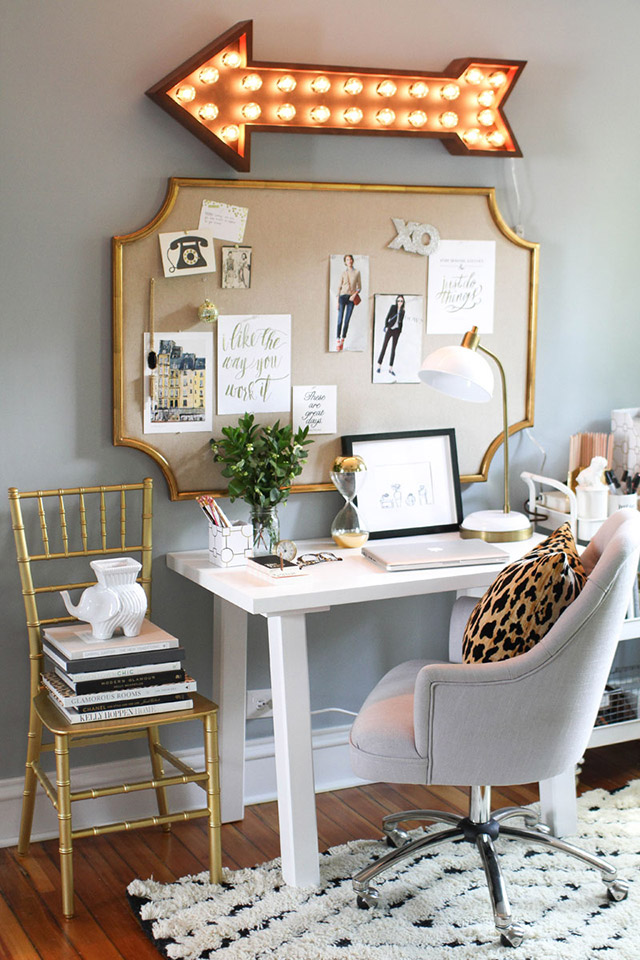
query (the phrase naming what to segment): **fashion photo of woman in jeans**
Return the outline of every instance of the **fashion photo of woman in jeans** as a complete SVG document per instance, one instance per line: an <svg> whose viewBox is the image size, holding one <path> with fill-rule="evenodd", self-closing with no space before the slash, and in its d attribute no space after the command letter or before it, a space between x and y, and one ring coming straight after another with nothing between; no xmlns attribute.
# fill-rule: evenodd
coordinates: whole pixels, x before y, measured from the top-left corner
<svg viewBox="0 0 640 960"><path fill-rule="evenodd" d="M377 373L381 373L381 368L388 345L391 341L391 350L389 360L389 373L392 377L396 376L393 368L398 340L402 331L405 312L405 299L403 295L398 295L388 311L384 325L384 338L379 356L377 362Z"/></svg>
<svg viewBox="0 0 640 960"><path fill-rule="evenodd" d="M350 319L355 305L355 299L360 302L359 296L362 286L360 271L354 268L354 256L348 253L344 258L345 269L340 279L337 306L338 311L337 322L337 351L343 350L348 331Z"/></svg>

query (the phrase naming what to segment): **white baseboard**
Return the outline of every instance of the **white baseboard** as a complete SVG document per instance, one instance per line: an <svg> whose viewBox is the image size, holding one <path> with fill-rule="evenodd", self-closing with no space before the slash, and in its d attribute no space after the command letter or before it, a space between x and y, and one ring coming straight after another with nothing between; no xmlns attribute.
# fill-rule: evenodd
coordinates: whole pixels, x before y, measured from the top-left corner
<svg viewBox="0 0 640 960"><path fill-rule="evenodd" d="M312 737L316 788L320 792L362 783L350 770L348 752L348 725L316 731ZM121 796L78 802L73 805L73 824L75 828L125 819L134 819L152 815L156 810L151 790ZM247 741L245 768L245 794L247 805L276 799L274 746L272 737ZM109 784L146 779L151 775L147 756L89 766L75 767L73 771L73 789L99 788ZM0 847L17 845L22 801L23 779L19 777L0 780ZM58 836L56 812L39 787L31 837L35 842ZM197 808L203 806L203 792L197 785L191 785L169 788L169 801L174 794L176 807ZM196 768L203 767L202 750L175 752L186 763Z"/></svg>

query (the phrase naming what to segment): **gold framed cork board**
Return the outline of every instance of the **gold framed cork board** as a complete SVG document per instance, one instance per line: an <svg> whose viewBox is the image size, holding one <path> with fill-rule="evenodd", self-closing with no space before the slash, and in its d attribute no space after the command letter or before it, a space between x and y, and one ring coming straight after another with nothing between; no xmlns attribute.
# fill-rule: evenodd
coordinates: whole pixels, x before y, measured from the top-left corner
<svg viewBox="0 0 640 960"><path fill-rule="evenodd" d="M163 469L173 501L205 494L225 495L226 483L212 459L209 442L225 425L237 423L238 413L219 415L215 390L218 322L208 323L199 319L198 309L205 299L214 302L221 316L290 316L290 386L329 385L336 387L336 433L315 434L308 461L293 492L333 489L328 473L335 457L341 453L341 435L455 427L462 483L486 480L490 461L502 438L502 403L499 389L488 404L470 404L441 395L417 382L375 382L376 296L402 294L424 303L419 341L413 340L416 371L425 355L441 346L458 343L467 326L461 309L450 333L430 333L429 271L433 255L422 255L433 239L427 231L414 235L419 252L410 249L410 224L432 226L442 241L490 241L495 263L491 329L481 333L483 343L501 358L507 376L511 434L533 424L539 246L516 235L506 224L497 207L494 188L444 187L171 178L163 205L151 222L130 234L113 237L113 328L114 444L134 447L152 456ZM162 432L149 432L144 413L149 383L146 357L152 331L154 345L175 331L210 335L210 425L192 425L186 433L167 425ZM216 272L164 276L160 235L188 235L199 225L204 203L249 211L240 245L214 235L210 243L216 259ZM359 349L337 349L330 264L348 253L367 264L368 278L358 310L362 334ZM250 279L230 286L223 267L235 246L250 253ZM259 415L260 422L291 422L290 408Z"/></svg>

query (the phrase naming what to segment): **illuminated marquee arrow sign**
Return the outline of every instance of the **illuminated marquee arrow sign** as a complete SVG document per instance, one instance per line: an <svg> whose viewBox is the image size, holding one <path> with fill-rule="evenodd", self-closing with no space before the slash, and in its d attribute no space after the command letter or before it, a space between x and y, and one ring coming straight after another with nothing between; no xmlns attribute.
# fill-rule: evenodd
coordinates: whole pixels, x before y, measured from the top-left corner
<svg viewBox="0 0 640 960"><path fill-rule="evenodd" d="M250 170L250 132L266 130L423 136L442 139L450 154L522 156L502 108L526 62L466 58L452 61L442 73L423 74L356 68L267 63L252 60L252 20L238 23L147 91L147 95L238 170Z"/></svg>

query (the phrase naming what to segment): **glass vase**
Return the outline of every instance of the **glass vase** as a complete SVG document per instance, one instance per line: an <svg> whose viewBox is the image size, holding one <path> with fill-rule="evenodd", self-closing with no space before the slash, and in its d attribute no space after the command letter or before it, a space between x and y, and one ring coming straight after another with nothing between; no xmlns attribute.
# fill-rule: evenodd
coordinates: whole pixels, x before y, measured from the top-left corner
<svg viewBox="0 0 640 960"><path fill-rule="evenodd" d="M251 520L253 533L252 538L253 555L258 556L276 553L276 546L279 541L279 521L276 506L274 506L266 508L252 507L251 512Z"/></svg>

